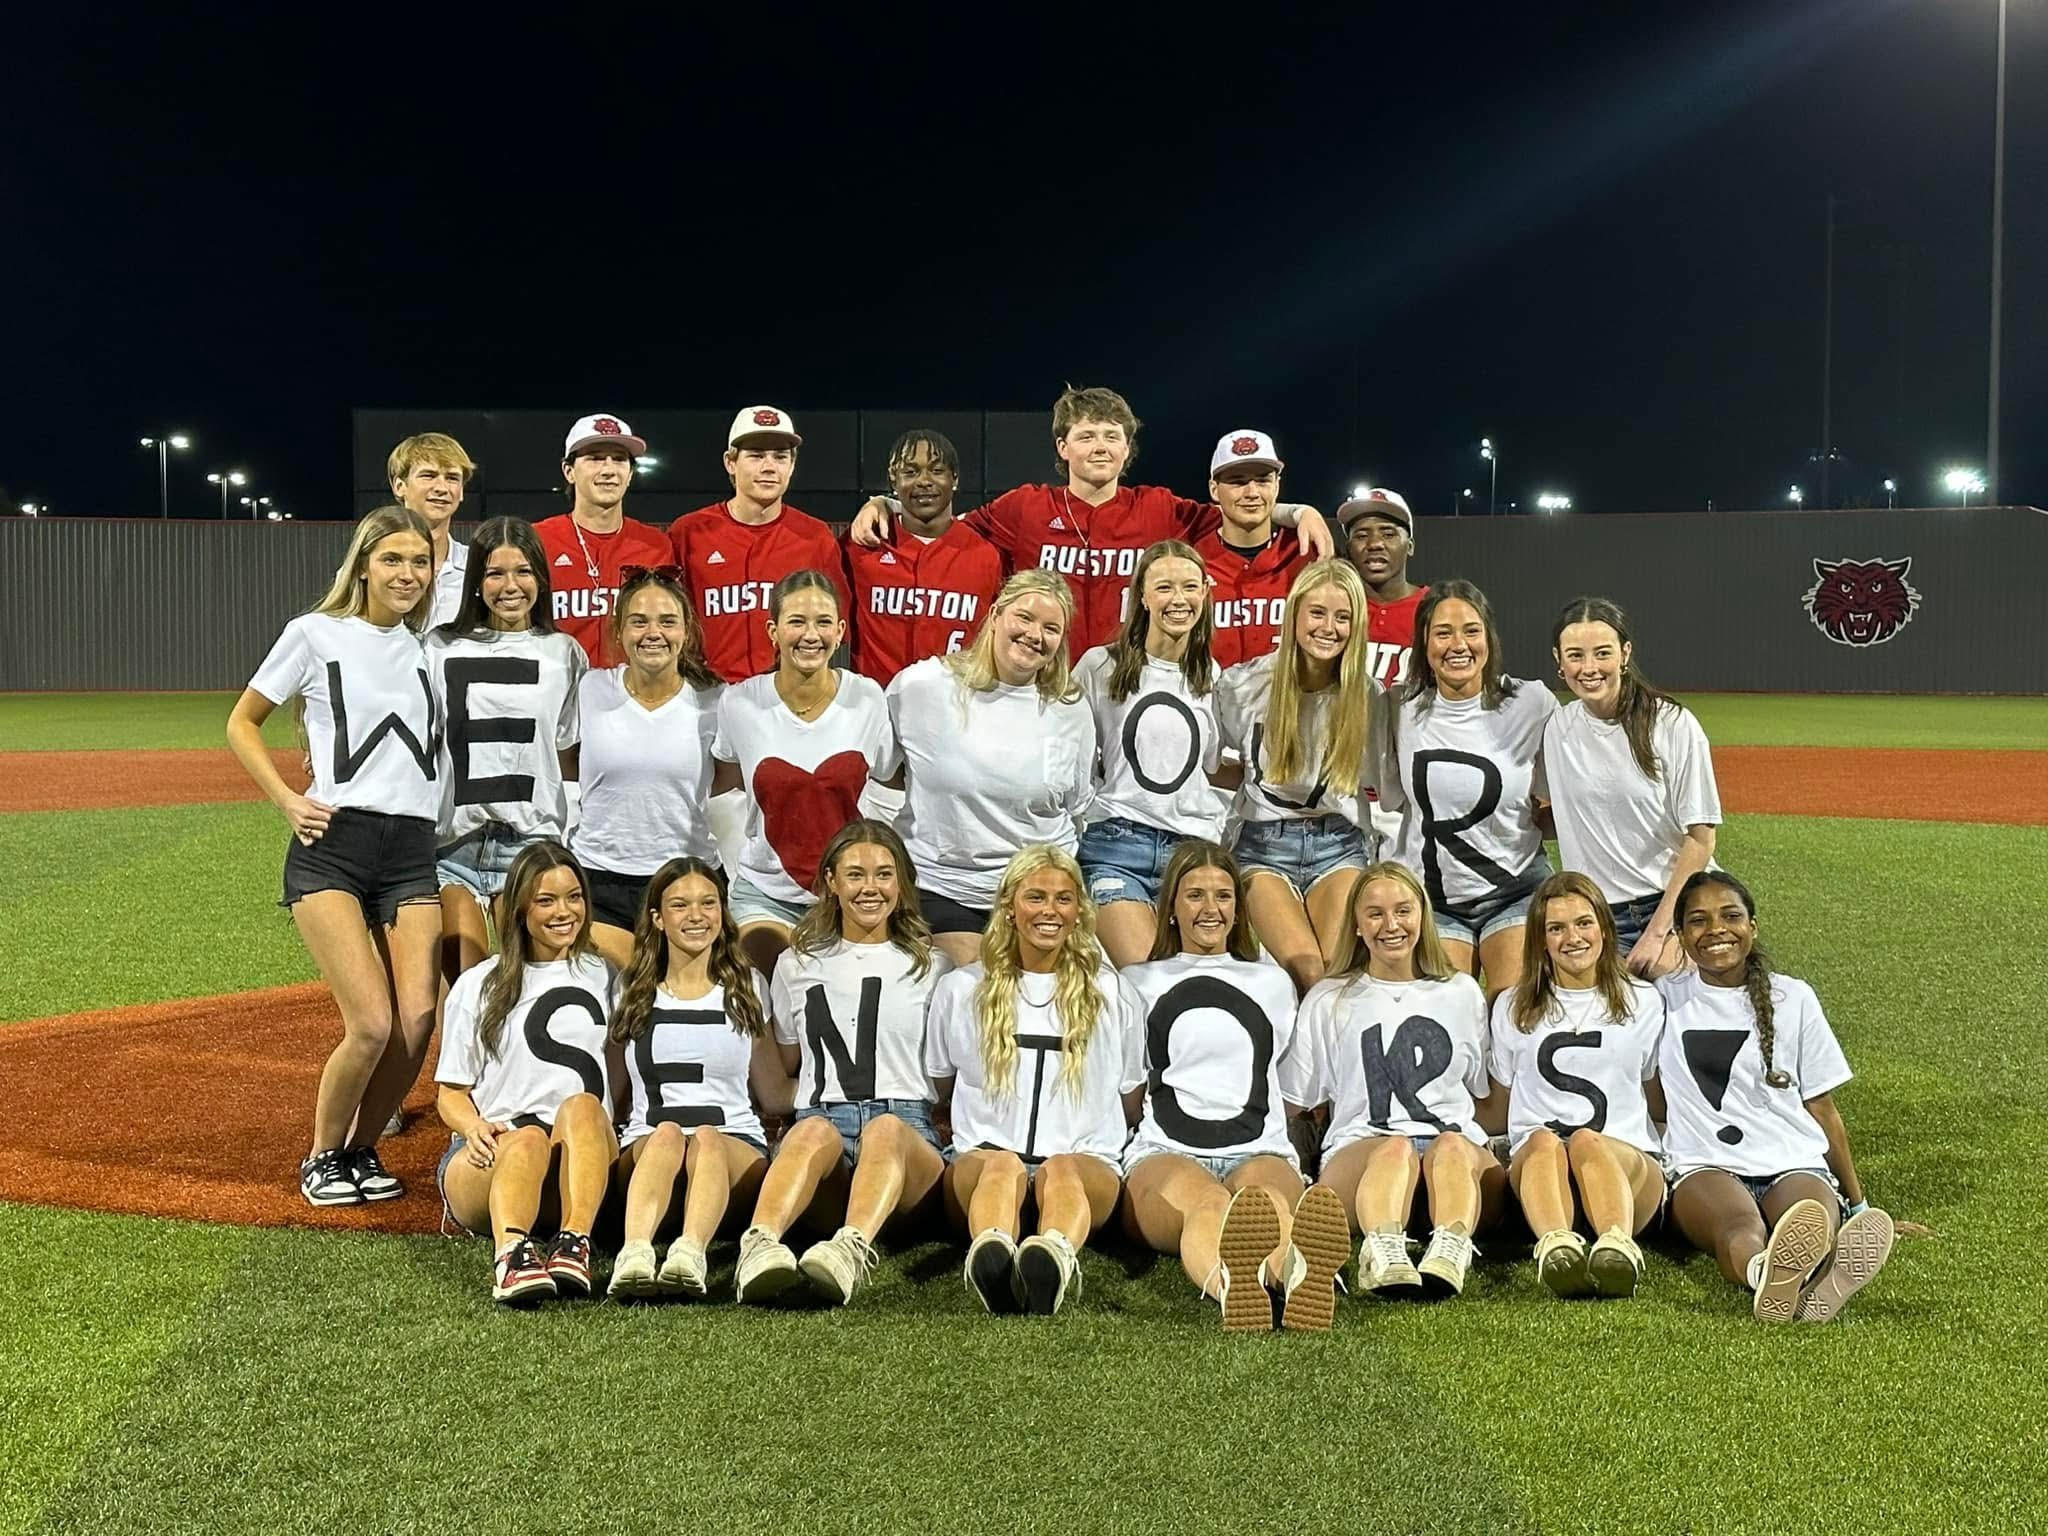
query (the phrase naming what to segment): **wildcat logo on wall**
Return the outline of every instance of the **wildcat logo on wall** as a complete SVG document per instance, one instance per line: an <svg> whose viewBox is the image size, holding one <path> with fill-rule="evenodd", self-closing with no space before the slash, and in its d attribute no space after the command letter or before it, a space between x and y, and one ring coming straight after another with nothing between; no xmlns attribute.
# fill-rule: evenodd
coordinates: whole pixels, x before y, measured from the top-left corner
<svg viewBox="0 0 2048 1536"><path fill-rule="evenodd" d="M1823 634L1838 644L1862 647L1885 643L1896 636L1913 617L1921 603L1921 596L1906 580L1913 560L1909 557L1892 560L1813 559L1815 582L1802 596L1808 617Z"/></svg>

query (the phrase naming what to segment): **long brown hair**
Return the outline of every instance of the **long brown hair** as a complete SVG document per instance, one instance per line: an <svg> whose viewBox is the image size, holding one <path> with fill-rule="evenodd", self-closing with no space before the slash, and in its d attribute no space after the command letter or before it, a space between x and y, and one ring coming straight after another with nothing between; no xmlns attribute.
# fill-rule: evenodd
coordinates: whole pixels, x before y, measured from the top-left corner
<svg viewBox="0 0 2048 1536"><path fill-rule="evenodd" d="M1620 664L1616 718L1622 724L1632 755L1640 771L1653 782L1660 778L1660 765L1653 746L1653 728L1660 707L1682 708L1678 701L1658 688L1644 675L1634 656L1635 642L1632 624L1624 609L1607 598L1582 596L1573 599L1562 609L1552 627L1551 642L1554 657L1559 657L1562 633L1568 626L1580 623L1600 623L1614 631L1619 645L1630 653Z"/></svg>
<svg viewBox="0 0 2048 1536"><path fill-rule="evenodd" d="M567 869L575 875L586 900L585 919L563 958L578 961L590 953L589 879L576 857L558 842L543 840L528 845L518 854L492 907L500 944L499 954L481 989L477 1036L487 1058L499 1055L505 1021L520 999L531 949L524 919L542 878L552 870Z"/></svg>
<svg viewBox="0 0 2048 1536"><path fill-rule="evenodd" d="M1554 872L1540 884L1530 898L1524 927L1523 972L1513 991L1511 1017L1518 1030L1528 1034L1547 1018L1562 1015L1556 1001L1556 976L1545 938L1548 903L1575 896L1588 902L1596 918L1601 938L1601 950L1595 964L1595 983L1612 1023L1625 1024L1629 1017L1628 997L1630 981L1609 906L1597 883L1579 871Z"/></svg>
<svg viewBox="0 0 2048 1536"><path fill-rule="evenodd" d="M1357 909L1368 886L1378 879L1391 880L1407 889L1416 901L1419 915L1419 931L1411 952L1417 978L1441 981L1460 973L1451 965L1435 923L1429 897L1414 874L1404 865L1395 861L1381 861L1366 868L1360 876L1347 907L1347 921L1328 975L1354 977L1365 974L1370 962L1370 946L1357 934Z"/></svg>
<svg viewBox="0 0 2048 1536"><path fill-rule="evenodd" d="M870 819L857 819L846 824L828 843L820 859L816 888L818 894L790 935L789 948L802 956L816 953L844 936L844 914L827 878L836 872L837 861L851 848L862 845L879 846L892 857L897 877L897 904L888 921L889 942L911 957L913 974L921 978L929 972L933 937L921 909L915 886L915 869L900 836L890 825Z"/></svg>
<svg viewBox="0 0 2048 1536"><path fill-rule="evenodd" d="M1162 559L1177 558L1190 562L1205 579L1199 614L1179 665L1189 693L1197 697L1207 696L1214 682L1215 666L1212 650L1213 620L1205 564L1199 552L1182 541L1169 539L1154 543L1141 554L1129 587L1125 620L1108 645L1111 661L1108 682L1109 698L1120 704L1135 692L1146 664L1151 616L1143 601L1144 584L1151 567Z"/></svg>
<svg viewBox="0 0 2048 1536"><path fill-rule="evenodd" d="M1362 580L1350 561L1332 558L1311 563L1294 579L1285 603L1264 721L1264 777L1274 784L1305 778L1348 796L1358 790L1368 732L1371 688L1367 598ZM1296 633L1297 614L1308 593L1323 585L1336 585L1352 604L1353 627L1333 684L1337 696L1329 717L1320 762L1310 766L1302 728L1305 695L1301 674L1306 663Z"/></svg>
<svg viewBox="0 0 2048 1536"><path fill-rule="evenodd" d="M623 621L629 601L647 587L657 587L678 602L684 621L685 641L678 655L678 674L686 685L700 689L715 688L721 681L705 660L702 628L689 595L674 567L629 568L621 585L617 601L603 632L614 664L624 656Z"/></svg>
<svg viewBox="0 0 2048 1536"><path fill-rule="evenodd" d="M501 515L486 519L469 542L463 594L456 615L440 628L453 635L490 631L491 612L480 591L492 556L501 548L512 548L526 559L537 589L528 618L528 628L536 634L556 633L552 612L552 580L547 555L531 524L522 518Z"/></svg>
<svg viewBox="0 0 2048 1536"><path fill-rule="evenodd" d="M985 972L974 993L986 1087L993 1097L1008 1097L1014 1090L1018 1056L1016 1003L1022 972L1020 943L1014 921L1014 900L1028 878L1048 868L1062 870L1072 880L1077 894L1076 921L1068 930L1055 959L1054 1007L1065 1028L1059 1082L1075 1101L1081 1096L1088 1048L1104 1005L1097 978L1103 958L1096 935L1096 913L1084 876L1073 856L1051 845L1031 844L1019 849L1005 869L978 953Z"/></svg>
<svg viewBox="0 0 2048 1536"><path fill-rule="evenodd" d="M677 881L696 874L711 882L720 897L720 928L709 949L708 968L713 985L723 989L725 1015L736 1033L757 1040L767 1031L762 1003L754 984L754 972L744 953L726 896L726 886L722 871L700 858L684 857L669 860L649 879L636 922L632 955L623 977L610 1028L611 1039L621 1042L639 1038L650 1026L656 992L667 976L669 943L654 920L666 893Z"/></svg>
<svg viewBox="0 0 2048 1536"><path fill-rule="evenodd" d="M1762 1063L1765 1069L1764 1080L1767 1086L1779 1088L1791 1086L1791 1075L1776 1067L1773 1060L1775 1013L1771 990L1772 964L1760 941L1753 937L1745 964L1743 987L1755 1017ZM1749 888L1739 879L1723 870L1697 870L1681 885L1674 908L1681 933L1687 909L1697 892L1716 885L1728 889L1738 898L1753 924L1757 914L1757 905Z"/></svg>
<svg viewBox="0 0 2048 1536"><path fill-rule="evenodd" d="M1437 681L1427 656L1427 637L1432 616L1445 601L1460 600L1472 607L1484 626L1487 655L1481 671L1481 707L1490 711L1519 691L1519 682L1504 675L1498 627L1490 601L1474 583L1459 578L1432 585L1416 610L1411 673L1403 691L1403 699L1420 701L1421 707L1429 708L1437 695Z"/></svg>
<svg viewBox="0 0 2048 1536"><path fill-rule="evenodd" d="M1202 839L1186 839L1177 845L1170 856L1160 881L1161 896L1156 911L1154 940L1147 961L1167 960L1186 951L1174 911L1180 883L1197 870L1214 867L1230 877L1235 895L1235 916L1224 952L1241 961L1257 961L1260 952L1247 909L1245 878L1232 852L1215 842Z"/></svg>

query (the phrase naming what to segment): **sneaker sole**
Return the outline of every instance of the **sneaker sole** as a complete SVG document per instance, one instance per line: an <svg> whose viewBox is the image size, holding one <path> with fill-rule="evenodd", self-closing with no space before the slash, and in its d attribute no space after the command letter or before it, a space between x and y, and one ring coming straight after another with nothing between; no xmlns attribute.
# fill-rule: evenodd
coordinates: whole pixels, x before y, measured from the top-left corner
<svg viewBox="0 0 2048 1536"><path fill-rule="evenodd" d="M1796 1315L1799 1321L1826 1322L1838 1315L1849 1300L1883 1268L1893 1248L1896 1236L1893 1220L1883 1210L1868 1210L1846 1221L1837 1235L1831 1264L1803 1295Z"/></svg>
<svg viewBox="0 0 2048 1536"><path fill-rule="evenodd" d="M608 1295L624 1299L640 1300L653 1298L662 1294L656 1274L651 1273L641 1276L621 1276L615 1272L608 1288Z"/></svg>
<svg viewBox="0 0 2048 1536"><path fill-rule="evenodd" d="M551 1277L554 1281L557 1294L564 1299L586 1299L593 1293L588 1273L579 1274L559 1273L551 1271Z"/></svg>
<svg viewBox="0 0 2048 1536"><path fill-rule="evenodd" d="M804 1280L822 1298L835 1305L844 1306L852 1300L852 1288L842 1288L839 1277L823 1262L814 1262L808 1250L798 1261L798 1268Z"/></svg>
<svg viewBox="0 0 2048 1536"><path fill-rule="evenodd" d="M1461 1295L1465 1276L1452 1265L1434 1266L1430 1258L1426 1257L1417 1267L1417 1273L1425 1298L1433 1300L1446 1300Z"/></svg>
<svg viewBox="0 0 2048 1536"><path fill-rule="evenodd" d="M1027 1314L1049 1316L1056 1313L1060 1304L1061 1274L1058 1260L1046 1246L1020 1246L1015 1266L1022 1292L1023 1309ZM1270 1329L1270 1300L1266 1304Z"/></svg>
<svg viewBox="0 0 2048 1536"><path fill-rule="evenodd" d="M317 1208L326 1208L352 1206L366 1203L360 1191L351 1186L347 1190L330 1193L316 1193L302 1188L302 1195L308 1204Z"/></svg>
<svg viewBox="0 0 2048 1536"><path fill-rule="evenodd" d="M801 1277L797 1263L793 1259L787 1268L779 1266L762 1270L750 1276L744 1284L736 1283L735 1298L743 1304L758 1304L780 1297L796 1285Z"/></svg>
<svg viewBox="0 0 2048 1536"><path fill-rule="evenodd" d="M1391 1266L1375 1281L1361 1277L1362 1289L1376 1293L1419 1290L1422 1285L1420 1272L1411 1263L1398 1266Z"/></svg>
<svg viewBox="0 0 2048 1536"><path fill-rule="evenodd" d="M1585 1249L1576 1247L1562 1247L1552 1251L1539 1267L1539 1280L1554 1297L1563 1300L1580 1299L1593 1293L1595 1285L1589 1270L1589 1258Z"/></svg>
<svg viewBox="0 0 2048 1536"><path fill-rule="evenodd" d="M1801 1289L1831 1250L1828 1218L1819 1201L1800 1200L1788 1209L1773 1228L1765 1254L1764 1274L1753 1301L1753 1317L1762 1322L1791 1322L1799 1306Z"/></svg>
<svg viewBox="0 0 2048 1536"><path fill-rule="evenodd" d="M1287 1331L1328 1331L1334 1326L1336 1277L1350 1256L1350 1231L1340 1198L1327 1186L1315 1185L1306 1190L1295 1207L1291 1240L1309 1266L1305 1278L1287 1295L1281 1317L1281 1327Z"/></svg>
<svg viewBox="0 0 2048 1536"><path fill-rule="evenodd" d="M533 1305L558 1295L553 1282L542 1278L504 1289L493 1287L493 1300L499 1304L516 1307Z"/></svg>
<svg viewBox="0 0 2048 1536"><path fill-rule="evenodd" d="M1259 1279L1261 1262L1279 1245L1280 1227L1277 1203L1268 1191L1253 1187L1236 1191L1228 1206L1218 1236L1218 1257L1228 1278L1222 1305L1222 1327L1227 1331L1273 1331L1271 1296Z"/></svg>
<svg viewBox="0 0 2048 1536"><path fill-rule="evenodd" d="M1015 1281L1015 1260L1012 1250L991 1242L969 1258L968 1283L990 1314L1011 1314L1018 1311Z"/></svg>
<svg viewBox="0 0 2048 1536"><path fill-rule="evenodd" d="M366 1203L374 1203L402 1198L405 1193L404 1186L394 1181L391 1188L380 1190L375 1190L359 1187L360 1198Z"/></svg>
<svg viewBox="0 0 2048 1536"><path fill-rule="evenodd" d="M1635 1297L1640 1281L1640 1273L1625 1251L1618 1248L1601 1248L1596 1244L1587 1258L1587 1270L1595 1295L1608 1299L1623 1299Z"/></svg>

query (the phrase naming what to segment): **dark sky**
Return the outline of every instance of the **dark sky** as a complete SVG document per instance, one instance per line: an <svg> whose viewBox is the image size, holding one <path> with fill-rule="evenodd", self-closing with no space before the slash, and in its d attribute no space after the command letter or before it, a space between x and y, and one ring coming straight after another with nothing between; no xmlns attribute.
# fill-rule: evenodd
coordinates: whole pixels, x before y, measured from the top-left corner
<svg viewBox="0 0 2048 1536"><path fill-rule="evenodd" d="M1142 478L1197 491L1218 432L1263 425L1290 458L1289 491L1328 507L1360 476L1405 489L1422 513L1443 513L1460 485L1487 495L1478 437L1502 443L1502 502L1557 487L1588 512L1777 505L1795 479L1818 493L1825 198L1838 194L1833 415L1842 501L1897 476L1905 503L1937 500L1936 470L1984 461L1995 0L1781 0L1753 6L1632 4L1477 7L1233 7L1221 21L1079 9L731 8L661 24L635 9L555 8L541 27L352 7L225 27L197 16L87 9L10 33L0 281L8 318L0 403L0 488L74 512L154 513L155 464L134 439L168 426L195 433L201 451L173 467L174 507L205 510L204 470L235 462L302 515L347 515L351 406L598 407L1046 407L1065 379L1120 387L1147 421ZM2048 500L2048 6L2016 0L2009 79L2003 500Z"/></svg>

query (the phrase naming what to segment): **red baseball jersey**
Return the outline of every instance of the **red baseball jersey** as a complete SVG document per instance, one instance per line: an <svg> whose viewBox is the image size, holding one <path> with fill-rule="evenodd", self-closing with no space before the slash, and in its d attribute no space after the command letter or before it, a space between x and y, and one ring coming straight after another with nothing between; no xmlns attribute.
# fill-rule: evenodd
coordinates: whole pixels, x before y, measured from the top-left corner
<svg viewBox="0 0 2048 1536"><path fill-rule="evenodd" d="M1251 558L1223 541L1219 528L1196 544L1210 577L1214 657L1219 667L1233 666L1266 654L1277 646L1286 597L1296 577L1312 562L1292 529L1275 529L1272 539Z"/></svg>
<svg viewBox="0 0 2048 1536"><path fill-rule="evenodd" d="M853 662L856 670L886 686L896 673L915 661L960 650L971 641L1004 580L1003 559L991 544L958 521L929 543L897 524L889 543L871 549L846 540L845 553L854 591Z"/></svg>
<svg viewBox="0 0 2048 1536"><path fill-rule="evenodd" d="M1009 492L960 519L999 550L1007 570L1037 567L1058 571L1073 587L1078 611L1068 642L1072 660L1112 638L1122 618L1125 595L1142 551L1160 539L1179 538L1192 544L1220 525L1220 514L1214 505L1185 499L1161 487L1121 486L1113 499L1097 507L1073 497L1065 486L1027 485Z"/></svg>
<svg viewBox="0 0 2048 1536"><path fill-rule="evenodd" d="M1368 597L1368 663L1374 677L1389 690L1406 679L1410 670L1412 651L1416 640L1415 631L1416 613L1429 589L1424 585L1402 599L1387 603L1374 602Z"/></svg>
<svg viewBox="0 0 2048 1536"><path fill-rule="evenodd" d="M617 601L624 566L665 566L674 558L668 540L658 529L630 518L622 518L620 529L606 534L579 527L566 512L533 525L547 557L552 593L552 612L556 627L574 638L596 667L617 664L609 634L609 620Z"/></svg>
<svg viewBox="0 0 2048 1536"><path fill-rule="evenodd" d="M842 615L851 616L851 597L837 541L829 525L785 504L774 521L748 525L735 519L723 501L682 516L669 526L674 557L698 606L708 665L726 682L737 682L773 669L776 658L767 634L769 596L776 582L798 570L815 569L830 577L839 593Z"/></svg>

